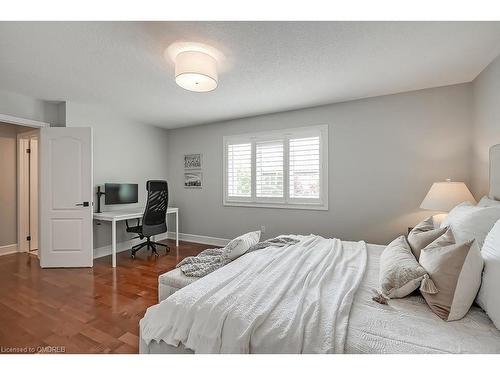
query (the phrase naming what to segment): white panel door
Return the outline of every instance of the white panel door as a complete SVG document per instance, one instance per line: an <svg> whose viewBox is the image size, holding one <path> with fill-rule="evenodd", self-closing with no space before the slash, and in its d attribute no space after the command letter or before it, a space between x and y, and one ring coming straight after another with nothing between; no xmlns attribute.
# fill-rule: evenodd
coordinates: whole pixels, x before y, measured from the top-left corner
<svg viewBox="0 0 500 375"><path fill-rule="evenodd" d="M92 128L62 128L42 128L40 136L40 212L39 254L41 267L92 267L93 263L92 214L93 186L92 155Z"/></svg>

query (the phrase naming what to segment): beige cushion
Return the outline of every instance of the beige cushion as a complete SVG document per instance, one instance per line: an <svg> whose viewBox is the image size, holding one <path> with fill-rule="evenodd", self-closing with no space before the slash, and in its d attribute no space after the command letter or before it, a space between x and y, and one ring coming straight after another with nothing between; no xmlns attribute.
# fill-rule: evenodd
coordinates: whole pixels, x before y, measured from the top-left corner
<svg viewBox="0 0 500 375"><path fill-rule="evenodd" d="M483 262L477 242L473 240L456 244L452 230L448 229L444 234L421 251L420 263L426 270L437 289L437 293L433 294L427 293L421 290L426 301L433 312L446 321L458 320L465 316L469 310L476 296L480 286Z"/></svg>
<svg viewBox="0 0 500 375"><path fill-rule="evenodd" d="M435 229L433 217L431 216L418 224L412 229L408 235L407 239L413 253L417 260L419 259L421 250L427 246L432 242L445 233L447 228L439 228Z"/></svg>
<svg viewBox="0 0 500 375"><path fill-rule="evenodd" d="M385 298L401 298L406 296L418 288L426 272L424 268L420 266L413 254L407 241L404 236L400 236L390 243L383 252L380 259L380 266L379 277L381 293Z"/></svg>
<svg viewBox="0 0 500 375"><path fill-rule="evenodd" d="M253 231L255 232L250 232L242 235L230 241L224 248L224 253L229 259L233 260L246 253L247 250L252 246L258 243L260 238L261 232L259 231Z"/></svg>

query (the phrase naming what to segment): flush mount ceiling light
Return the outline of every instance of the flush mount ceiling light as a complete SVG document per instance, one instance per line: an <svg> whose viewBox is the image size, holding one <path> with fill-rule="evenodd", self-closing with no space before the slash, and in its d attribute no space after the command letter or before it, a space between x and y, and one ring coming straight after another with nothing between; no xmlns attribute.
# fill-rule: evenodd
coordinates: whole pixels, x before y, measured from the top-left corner
<svg viewBox="0 0 500 375"><path fill-rule="evenodd" d="M187 90L197 92L207 92L212 91L218 87L218 69L220 64L224 59L224 55L212 47L201 43L177 42L169 46L165 52L165 58L173 61L175 65L175 81L181 87Z"/></svg>
<svg viewBox="0 0 500 375"><path fill-rule="evenodd" d="M175 80L178 85L186 90L198 92L206 92L214 90L218 86L217 64L216 60L211 56L205 53L197 51L186 51L178 54L175 59Z"/></svg>

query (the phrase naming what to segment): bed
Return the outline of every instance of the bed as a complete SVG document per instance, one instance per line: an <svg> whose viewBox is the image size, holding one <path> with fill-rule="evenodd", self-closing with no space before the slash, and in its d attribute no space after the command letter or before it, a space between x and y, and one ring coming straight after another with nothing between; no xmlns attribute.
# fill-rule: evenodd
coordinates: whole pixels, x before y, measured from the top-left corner
<svg viewBox="0 0 500 375"><path fill-rule="evenodd" d="M463 319L451 322L445 322L432 312L418 293L402 299L391 299L386 306L372 301L378 287L379 265L380 255L386 246L324 239L320 238L316 241L340 241L344 253L352 252L359 258L362 254L363 245L366 258L363 264L347 264L346 273L358 268L352 275L362 273L350 302L349 295L352 288L347 287L347 292L341 295L338 303L339 309L344 309L346 299L348 307L347 315L339 313L331 316L335 323L331 329L333 350L323 350L322 341L329 340L328 335L312 345L301 343L304 347L288 346L287 338L279 337L283 331L285 336L303 330L304 326L299 329L285 331L275 329L285 321L293 321L294 317L279 320L271 319L266 335L255 335L246 340L247 346L241 348L241 342L231 343L233 338L221 335L222 342L215 350L211 347L197 352L257 353L276 352L292 353L299 352L369 353L373 354L396 353L500 353L500 333L482 309L474 305ZM249 256L265 258L270 256L263 249L261 254L248 254L207 276L196 281L183 279L179 292L175 292L176 288L171 288L160 297L160 303L150 308L141 322L140 333L140 353L193 353L192 347L197 347L190 338L189 326L185 334L161 335L163 320L182 325L191 309L180 311L176 319L167 316L167 312L183 303L198 307L203 302L205 309L200 309L195 317L200 325L210 324L211 308L218 304L209 304L202 294L222 278L227 280L248 268L251 263ZM497 198L500 184L500 146L494 146L490 153L490 195ZM213 326L221 331L234 329L234 315L228 314ZM302 252L314 243L310 236L301 236ZM245 311L245 304L251 304L252 298L232 302ZM312 332L323 333L324 325L312 326ZM330 284L322 284L321 288L339 284L338 280ZM255 287L253 298L259 298L259 289ZM291 313L280 305L284 317ZM350 284L356 283L355 276L351 275ZM256 329L252 324L244 332ZM306 317L309 309L300 312ZM203 321L203 314L207 314L207 320ZM266 341L274 342L273 346Z"/></svg>

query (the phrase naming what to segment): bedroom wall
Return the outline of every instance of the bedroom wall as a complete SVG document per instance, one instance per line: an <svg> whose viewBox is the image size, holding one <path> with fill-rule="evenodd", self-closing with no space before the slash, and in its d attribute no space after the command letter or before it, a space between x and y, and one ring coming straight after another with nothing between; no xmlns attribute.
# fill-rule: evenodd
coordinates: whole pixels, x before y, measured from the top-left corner
<svg viewBox="0 0 500 375"><path fill-rule="evenodd" d="M17 243L17 203L16 199L17 195L17 170L17 158L16 153L17 147L16 143L17 137L17 127L4 124L0 122L0 169L1 173L0 184L0 247L15 244Z"/></svg>
<svg viewBox="0 0 500 375"><path fill-rule="evenodd" d="M418 208L432 182L443 180L448 177L458 181L470 182L471 123L472 117L471 84L457 85L360 100L313 108L254 117L206 125L170 130L168 138L168 175L170 183L171 205L180 207L180 228L182 233L223 238L231 238L248 231L260 229L261 225L266 225L265 238L284 233L316 234L350 240L366 240L373 243L385 244L406 231L408 227L431 213ZM329 124L329 211L321 211L236 207L222 206L223 161L222 136L227 135L319 124ZM203 189L183 189L183 154L203 153Z"/></svg>
<svg viewBox="0 0 500 375"><path fill-rule="evenodd" d="M167 130L129 120L112 111L107 109L74 102L66 102L64 110L67 127L89 126L93 128L94 148L94 186L102 185L106 182L127 183L137 183L139 187L139 203L134 205L104 206L104 197L101 198L102 208L107 210L124 209L135 207L144 207L146 199L146 181L150 179L167 179ZM95 254L101 255L103 248L111 245L111 225L103 221L101 225L94 224L94 248L98 249ZM125 222L118 222L117 227L117 242L122 242L130 239L132 235L125 233Z"/></svg>
<svg viewBox="0 0 500 375"><path fill-rule="evenodd" d="M40 121L49 123L56 126L59 124L58 117L58 108L59 102L52 102L38 99L2 90L0 90L0 114L3 114L27 119Z"/></svg>
<svg viewBox="0 0 500 375"><path fill-rule="evenodd" d="M473 136L472 140L473 144L472 151L472 186L473 192L477 198L488 194L489 178L489 147L500 142L500 57L498 57L486 67L473 82Z"/></svg>

